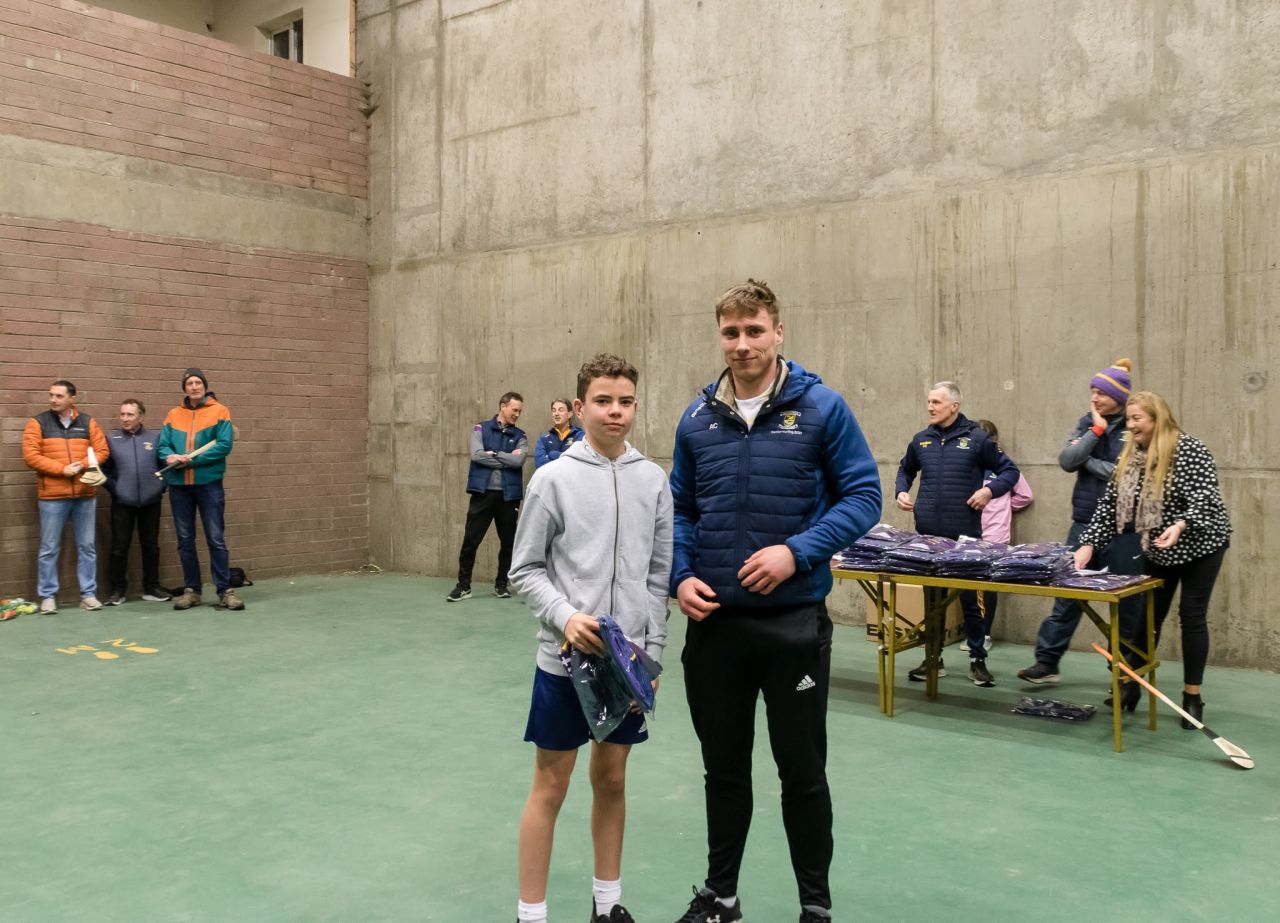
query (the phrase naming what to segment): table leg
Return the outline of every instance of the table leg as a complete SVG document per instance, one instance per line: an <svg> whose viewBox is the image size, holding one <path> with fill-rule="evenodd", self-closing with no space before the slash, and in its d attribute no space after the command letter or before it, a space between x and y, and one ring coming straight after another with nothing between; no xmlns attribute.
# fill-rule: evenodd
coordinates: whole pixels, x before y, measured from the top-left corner
<svg viewBox="0 0 1280 923"><path fill-rule="evenodd" d="M1156 680L1156 669L1157 665L1156 654L1154 603L1154 590L1148 590L1145 595L1146 601L1146 621L1147 635L1146 648L1149 667L1146 677L1153 687L1158 688ZM1149 706L1149 729L1153 731L1157 729L1157 706L1156 697L1148 694Z"/></svg>
<svg viewBox="0 0 1280 923"><path fill-rule="evenodd" d="M889 623L885 642L888 648L888 669L885 686L885 712L889 718L894 716L894 692L897 639L897 583L891 580L889 587Z"/></svg>
<svg viewBox="0 0 1280 923"><path fill-rule="evenodd" d="M1111 668L1112 686L1112 701L1114 740L1114 748L1116 752L1122 752L1122 711L1119 679L1122 671L1114 662ZM1118 602L1112 602L1109 607L1110 617L1109 634L1109 649L1116 662L1124 656L1120 644L1119 626L1120 622Z"/></svg>
<svg viewBox="0 0 1280 923"><path fill-rule="evenodd" d="M883 715L886 711L886 670L887 646L885 631L884 590L882 580L877 580L875 587L874 598L877 613L876 622L877 637L878 687L879 710Z"/></svg>

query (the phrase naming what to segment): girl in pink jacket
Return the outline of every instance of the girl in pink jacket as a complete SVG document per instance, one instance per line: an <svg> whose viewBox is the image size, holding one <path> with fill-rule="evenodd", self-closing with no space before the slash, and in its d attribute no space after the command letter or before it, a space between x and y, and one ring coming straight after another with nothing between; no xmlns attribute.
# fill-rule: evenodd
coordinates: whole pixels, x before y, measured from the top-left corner
<svg viewBox="0 0 1280 923"><path fill-rule="evenodd" d="M1011 528L1013 513L1029 506L1034 498L1032 488L1021 474L1014 488L1006 494L992 499L982 511L982 538L987 541L1011 544ZM979 594L979 600L983 613L987 650L991 648L991 634L998 601L997 594L985 591ZM997 427L990 420L977 420L976 425L987 433L998 444L999 440ZM983 481L989 481L994 476L989 471Z"/></svg>

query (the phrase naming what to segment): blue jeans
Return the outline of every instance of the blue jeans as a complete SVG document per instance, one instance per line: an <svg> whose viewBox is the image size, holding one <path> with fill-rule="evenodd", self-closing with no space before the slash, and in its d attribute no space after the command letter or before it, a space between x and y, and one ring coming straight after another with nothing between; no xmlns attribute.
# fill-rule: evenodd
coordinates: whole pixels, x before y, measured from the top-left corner
<svg viewBox="0 0 1280 923"><path fill-rule="evenodd" d="M195 542L195 516L199 512L210 556L210 565L216 592L220 596L230 588L229 555L224 539L224 516L225 498L223 484L221 480L204 485L185 486L169 486L170 505L178 539L178 549L183 571L184 586L200 593L202 586L201 568Z"/></svg>
<svg viewBox="0 0 1280 923"><path fill-rule="evenodd" d="M1056 599L1051 613L1040 626L1036 644L1035 659L1056 671L1062 655L1066 652L1083 613L1078 600ZM1144 574L1144 564L1140 536L1135 533L1121 533L1115 535L1108 547L1089 562L1090 570L1106 566L1111 572L1121 574ZM1145 597L1140 594L1123 599L1119 605L1121 638L1132 640L1143 623L1145 611ZM1078 546L1079 537L1087 527L1087 523L1073 522L1068 533L1067 544L1074 548Z"/></svg>
<svg viewBox="0 0 1280 923"><path fill-rule="evenodd" d="M38 500L41 532L38 560L38 578L37 593L40 598L56 598L59 588L57 568L63 533L68 518L72 519L77 550L77 575L82 598L96 595L96 562L95 529L96 497L74 499Z"/></svg>

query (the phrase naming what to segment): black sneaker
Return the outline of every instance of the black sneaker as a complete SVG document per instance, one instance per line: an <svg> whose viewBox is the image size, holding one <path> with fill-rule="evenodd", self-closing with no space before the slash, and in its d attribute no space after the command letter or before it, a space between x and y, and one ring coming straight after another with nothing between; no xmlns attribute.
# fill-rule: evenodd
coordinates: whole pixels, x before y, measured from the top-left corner
<svg viewBox="0 0 1280 923"><path fill-rule="evenodd" d="M171 594L161 587L155 586L145 589L142 598L146 601L168 601L172 598Z"/></svg>
<svg viewBox="0 0 1280 923"><path fill-rule="evenodd" d="M499 598L510 598L512 594L507 583L504 582L495 584L494 595Z"/></svg>
<svg viewBox="0 0 1280 923"><path fill-rule="evenodd" d="M1018 671L1017 675L1019 679L1032 684L1055 684L1059 682L1060 676L1053 668L1041 662L1037 662L1031 667Z"/></svg>
<svg viewBox="0 0 1280 923"><path fill-rule="evenodd" d="M740 901L736 900L730 908L716 901L716 895L708 889L694 887L694 897L684 915L678 919L675 923L734 923L742 920Z"/></svg>
<svg viewBox="0 0 1280 923"><path fill-rule="evenodd" d="M927 660L918 667L913 669L908 672L908 679L912 681L923 682L927 680ZM937 675L940 678L947 675L944 665L943 659L939 657Z"/></svg>
<svg viewBox="0 0 1280 923"><path fill-rule="evenodd" d="M831 923L831 917L829 914L813 910L802 910L798 923Z"/></svg>
<svg viewBox="0 0 1280 923"><path fill-rule="evenodd" d="M126 595L122 592L117 591L112 593L104 602L104 606L117 606L126 602Z"/></svg>
<svg viewBox="0 0 1280 923"><path fill-rule="evenodd" d="M459 583L453 589L446 598L447 601L454 602L472 598L472 593L469 586L465 586Z"/></svg>
<svg viewBox="0 0 1280 923"><path fill-rule="evenodd" d="M597 914L595 908L594 896L592 899L592 910L590 918L590 923L635 923L634 919L630 913L620 904L614 906L608 915Z"/></svg>
<svg viewBox="0 0 1280 923"><path fill-rule="evenodd" d="M975 686L987 688L995 686L994 678L987 668L984 660L975 660L971 662L969 674L971 680Z"/></svg>

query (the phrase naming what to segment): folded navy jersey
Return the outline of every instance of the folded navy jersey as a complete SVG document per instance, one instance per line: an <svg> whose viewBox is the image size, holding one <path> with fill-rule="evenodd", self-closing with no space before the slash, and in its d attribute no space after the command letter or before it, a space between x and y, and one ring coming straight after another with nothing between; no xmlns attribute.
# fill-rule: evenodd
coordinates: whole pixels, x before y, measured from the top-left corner
<svg viewBox="0 0 1280 923"><path fill-rule="evenodd" d="M937 574L968 579L984 579L988 577L992 564L1010 551L1010 546L1003 543L961 537L953 548L940 554L935 565Z"/></svg>
<svg viewBox="0 0 1280 923"><path fill-rule="evenodd" d="M1118 574L1098 572L1089 573L1070 573L1059 576L1052 580L1051 586L1075 589L1094 590L1109 592L1137 584L1147 579L1147 575L1139 574Z"/></svg>
<svg viewBox="0 0 1280 923"><path fill-rule="evenodd" d="M1074 554L1068 546L1058 543L1038 543L1015 546L991 564L989 579L998 582L1032 583L1045 584L1074 572Z"/></svg>
<svg viewBox="0 0 1280 923"><path fill-rule="evenodd" d="M1014 713L1033 716L1075 721L1087 720L1093 716L1096 710L1093 705L1079 705L1055 700L1024 697L1010 710Z"/></svg>
<svg viewBox="0 0 1280 923"><path fill-rule="evenodd" d="M918 534L897 529L881 522L843 551L837 553L834 560L839 567L855 570L875 570L879 568L887 551L893 548L919 538Z"/></svg>
<svg viewBox="0 0 1280 923"><path fill-rule="evenodd" d="M936 573L938 560L941 555L954 549L957 543L954 539L928 535L918 535L911 541L886 550L882 567L887 571L898 573L929 575Z"/></svg>

